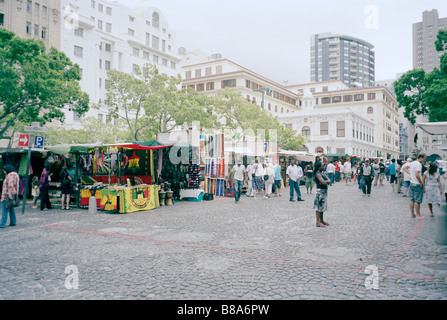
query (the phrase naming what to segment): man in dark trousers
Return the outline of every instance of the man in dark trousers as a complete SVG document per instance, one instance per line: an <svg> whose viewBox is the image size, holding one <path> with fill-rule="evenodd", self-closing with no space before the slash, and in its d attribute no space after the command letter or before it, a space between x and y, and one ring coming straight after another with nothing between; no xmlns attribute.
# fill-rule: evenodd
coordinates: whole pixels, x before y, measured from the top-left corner
<svg viewBox="0 0 447 320"><path fill-rule="evenodd" d="M39 183L41 199L40 208L43 212L52 208L51 205L49 197L49 186L50 188L49 181L49 175L50 167L49 165L45 165L44 169L42 172L40 179L40 185Z"/></svg>
<svg viewBox="0 0 447 320"><path fill-rule="evenodd" d="M360 169L360 175L362 178L362 183L361 181L362 186L363 196L368 195L366 196L370 197L372 180L374 179L374 170L372 165L371 165L369 160L367 159Z"/></svg>

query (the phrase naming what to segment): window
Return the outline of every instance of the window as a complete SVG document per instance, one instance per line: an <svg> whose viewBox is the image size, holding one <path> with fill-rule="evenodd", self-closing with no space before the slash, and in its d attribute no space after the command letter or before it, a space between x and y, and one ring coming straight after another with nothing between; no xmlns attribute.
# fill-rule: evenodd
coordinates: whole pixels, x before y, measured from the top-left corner
<svg viewBox="0 0 447 320"><path fill-rule="evenodd" d="M129 21L133 23L135 19L135 17L131 16L129 16Z"/></svg>
<svg viewBox="0 0 447 320"><path fill-rule="evenodd" d="M214 90L214 82L209 82L207 83L206 84L206 88L207 92L209 90Z"/></svg>
<svg viewBox="0 0 447 320"><path fill-rule="evenodd" d="M197 84L197 86L196 90L199 91L204 91L204 85L202 82L201 84Z"/></svg>
<svg viewBox="0 0 447 320"><path fill-rule="evenodd" d="M74 30L74 34L78 36L83 37L83 31L85 31L81 28L75 28Z"/></svg>
<svg viewBox="0 0 447 320"><path fill-rule="evenodd" d="M320 135L328 135L328 122L321 122L320 125Z"/></svg>
<svg viewBox="0 0 447 320"><path fill-rule="evenodd" d="M345 121L337 121L337 137L345 137Z"/></svg>
<svg viewBox="0 0 447 320"><path fill-rule="evenodd" d="M99 59L99 65L98 63L99 69L102 69L102 59Z"/></svg>
<svg viewBox="0 0 447 320"><path fill-rule="evenodd" d="M166 42L165 40L162 40L162 51L165 52Z"/></svg>
<svg viewBox="0 0 447 320"><path fill-rule="evenodd" d="M103 12L103 5L102 4L98 4L98 10L99 12Z"/></svg>
<svg viewBox="0 0 447 320"><path fill-rule="evenodd" d="M102 30L103 26L103 21L102 20L98 20L98 24L97 28L101 30Z"/></svg>
<svg viewBox="0 0 447 320"><path fill-rule="evenodd" d="M176 68L176 63L172 61L171 62L171 68L174 69Z"/></svg>
<svg viewBox="0 0 447 320"><path fill-rule="evenodd" d="M102 86L102 80L103 79L99 78L99 83L98 84L100 89Z"/></svg>
<svg viewBox="0 0 447 320"><path fill-rule="evenodd" d="M106 60L105 63L105 70L110 70L111 68L111 62Z"/></svg>
<svg viewBox="0 0 447 320"><path fill-rule="evenodd" d="M139 49L134 47L133 48L133 55L138 56L139 56Z"/></svg>
<svg viewBox="0 0 447 320"><path fill-rule="evenodd" d="M351 102L352 100L352 95L346 95L343 97L343 101L346 102Z"/></svg>
<svg viewBox="0 0 447 320"><path fill-rule="evenodd" d="M153 62L158 63L159 63L159 57L155 55L153 57Z"/></svg>
<svg viewBox="0 0 447 320"><path fill-rule="evenodd" d="M186 71L185 74L185 79L191 79L191 71Z"/></svg>
<svg viewBox="0 0 447 320"><path fill-rule="evenodd" d="M236 87L236 79L230 79L228 80L223 80L222 83L222 88L231 87Z"/></svg>
<svg viewBox="0 0 447 320"><path fill-rule="evenodd" d="M42 18L47 18L47 13L48 11L47 6L42 6Z"/></svg>
<svg viewBox="0 0 447 320"><path fill-rule="evenodd" d="M367 114L373 114L374 112L373 107L368 107L367 112Z"/></svg>
<svg viewBox="0 0 447 320"><path fill-rule="evenodd" d="M108 15L112 15L112 8L110 7L106 7L106 14Z"/></svg>
<svg viewBox="0 0 447 320"><path fill-rule="evenodd" d="M150 56L149 57L149 52L145 51L143 51L143 58L147 60L149 60Z"/></svg>
<svg viewBox="0 0 447 320"><path fill-rule="evenodd" d="M332 103L340 103L341 101L341 96L336 96L332 97Z"/></svg>
<svg viewBox="0 0 447 320"><path fill-rule="evenodd" d="M105 51L110 52L111 50L111 44L105 44Z"/></svg>
<svg viewBox="0 0 447 320"><path fill-rule="evenodd" d="M95 8L95 0L92 0L91 3L91 7L94 8Z"/></svg>
<svg viewBox="0 0 447 320"><path fill-rule="evenodd" d="M220 65L221 66L216 66L216 74L222 74L222 66Z"/></svg>
<svg viewBox="0 0 447 320"><path fill-rule="evenodd" d="M31 34L31 22L28 22L27 20L26 25L26 32L27 34Z"/></svg>
<svg viewBox="0 0 447 320"><path fill-rule="evenodd" d="M40 10L40 5L39 3L35 3L35 6L34 11L36 16L39 16Z"/></svg>
<svg viewBox="0 0 447 320"><path fill-rule="evenodd" d="M305 137L310 137L311 134L311 130L309 126L306 126L302 128L302 135Z"/></svg>
<svg viewBox="0 0 447 320"><path fill-rule="evenodd" d="M195 72L195 77L198 78L196 77L201 77L201 69L196 69Z"/></svg>
<svg viewBox="0 0 447 320"><path fill-rule="evenodd" d="M139 66L135 64L133 64L133 73L137 73L139 69Z"/></svg>
<svg viewBox="0 0 447 320"><path fill-rule="evenodd" d="M42 27L41 34L42 39L46 39L46 27Z"/></svg>
<svg viewBox="0 0 447 320"><path fill-rule="evenodd" d="M167 66L168 60L163 58L162 61L162 65Z"/></svg>
<svg viewBox="0 0 447 320"><path fill-rule="evenodd" d="M250 80L246 80L246 88L250 88L251 86L251 81Z"/></svg>
<svg viewBox="0 0 447 320"><path fill-rule="evenodd" d="M112 32L112 27L111 23L106 23L106 32L110 32L108 33Z"/></svg>
<svg viewBox="0 0 447 320"><path fill-rule="evenodd" d="M79 57L81 57L82 59L83 55L83 48L79 46L76 46L75 44L74 49L74 56Z"/></svg>
<svg viewBox="0 0 447 320"><path fill-rule="evenodd" d="M135 32L133 29L129 28L128 29L128 35L133 36L134 36Z"/></svg>
<svg viewBox="0 0 447 320"><path fill-rule="evenodd" d="M329 104L331 102L331 98L329 97L323 97L321 101L322 104Z"/></svg>
<svg viewBox="0 0 447 320"><path fill-rule="evenodd" d="M36 23L34 26L34 36L39 36L39 27Z"/></svg>
<svg viewBox="0 0 447 320"><path fill-rule="evenodd" d="M149 46L150 40L150 34L148 33L146 33L146 36L145 43L148 47Z"/></svg>
<svg viewBox="0 0 447 320"><path fill-rule="evenodd" d="M159 14L156 12L155 11L152 15L152 24L154 28L159 28Z"/></svg>
<svg viewBox="0 0 447 320"><path fill-rule="evenodd" d="M27 0L27 2L26 9L28 13L31 13L32 11L32 2L31 0Z"/></svg>
<svg viewBox="0 0 447 320"><path fill-rule="evenodd" d="M152 36L152 46L153 48L158 50L159 48L159 38L153 35Z"/></svg>
<svg viewBox="0 0 447 320"><path fill-rule="evenodd" d="M364 94L355 94L354 97L354 101L363 101L364 99Z"/></svg>
<svg viewBox="0 0 447 320"><path fill-rule="evenodd" d="M212 68L211 67L207 67L205 70L205 74L206 76L210 76L212 73Z"/></svg>

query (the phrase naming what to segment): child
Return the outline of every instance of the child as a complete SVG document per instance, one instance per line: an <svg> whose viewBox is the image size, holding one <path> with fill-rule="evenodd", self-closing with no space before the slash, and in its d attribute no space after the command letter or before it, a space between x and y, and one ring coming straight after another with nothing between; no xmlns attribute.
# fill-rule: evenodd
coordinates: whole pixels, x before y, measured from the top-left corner
<svg viewBox="0 0 447 320"><path fill-rule="evenodd" d="M32 180L32 188L33 204L32 208L37 208L37 201L39 197L40 193L39 184L39 178L38 176L34 176Z"/></svg>

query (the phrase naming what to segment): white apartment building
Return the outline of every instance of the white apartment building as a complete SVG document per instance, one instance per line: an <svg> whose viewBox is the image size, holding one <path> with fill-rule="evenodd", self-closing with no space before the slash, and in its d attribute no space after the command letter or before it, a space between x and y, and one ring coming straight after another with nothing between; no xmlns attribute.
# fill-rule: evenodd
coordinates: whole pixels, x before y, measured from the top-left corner
<svg viewBox="0 0 447 320"><path fill-rule="evenodd" d="M133 9L119 3L100 0L62 0L62 13L61 48L73 62L78 64L81 69L81 89L89 95L91 104L107 103L106 95L107 71L113 69L128 73L134 72L135 67L151 63L157 67L160 73L170 76L176 76L180 73L179 58L176 52L175 35L169 26L161 11L157 8L144 5ZM66 120L64 126L68 129L81 127L80 117L72 111L66 109ZM103 107L98 110L91 108L84 117L93 116L103 123L110 120L107 108Z"/></svg>

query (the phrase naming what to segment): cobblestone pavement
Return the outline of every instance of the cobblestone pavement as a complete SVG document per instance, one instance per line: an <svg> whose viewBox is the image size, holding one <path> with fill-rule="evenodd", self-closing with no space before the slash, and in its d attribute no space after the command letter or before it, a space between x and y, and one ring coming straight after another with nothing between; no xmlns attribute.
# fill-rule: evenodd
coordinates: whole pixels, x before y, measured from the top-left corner
<svg viewBox="0 0 447 320"><path fill-rule="evenodd" d="M282 190L282 197L263 200L243 197L237 205L232 198L221 198L206 202L185 201L150 211L125 214L90 213L82 209L66 211L52 209L46 213L28 207L24 215L17 213L18 226L0 229L0 299L149 299L162 300L187 299L238 300L353 299L401 299L434 300L447 299L447 246L436 245L435 240L437 218L418 220L410 218L408 199L393 193L388 182L382 187L374 187L370 198L362 197L356 186L337 183L329 189L329 211L324 215L330 226L323 228L316 228L313 206L314 194L307 194L302 186L304 202L289 202L288 188ZM424 215L428 216L426 203L421 207ZM377 270L371 274L365 270ZM441 211L435 208L435 215Z"/></svg>

